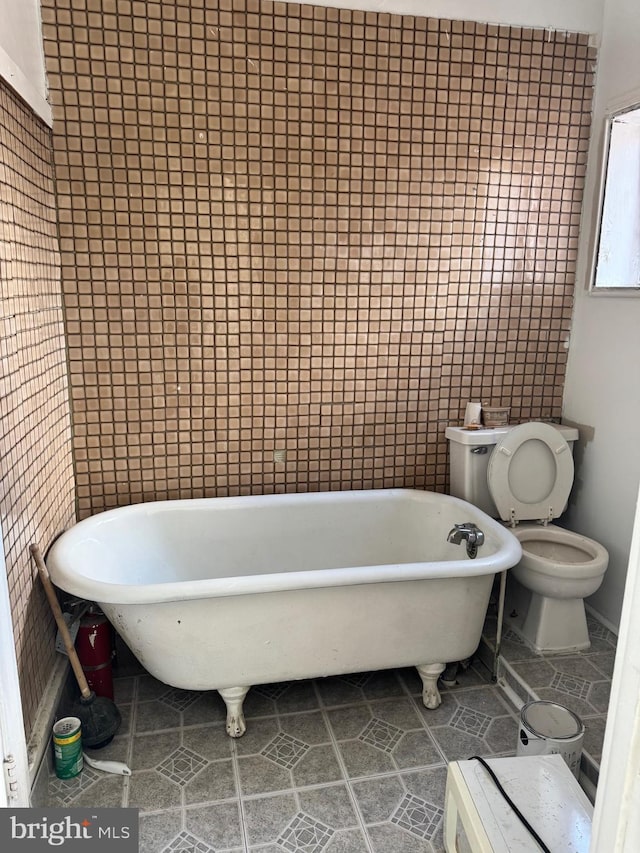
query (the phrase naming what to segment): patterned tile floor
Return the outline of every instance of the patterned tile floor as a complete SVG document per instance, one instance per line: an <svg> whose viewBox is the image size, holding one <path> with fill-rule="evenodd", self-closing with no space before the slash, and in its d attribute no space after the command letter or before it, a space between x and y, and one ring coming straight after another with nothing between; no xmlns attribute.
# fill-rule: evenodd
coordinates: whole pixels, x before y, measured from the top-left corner
<svg viewBox="0 0 640 853"><path fill-rule="evenodd" d="M596 767L600 764L616 649L617 636L589 614L587 620L591 643L589 650L571 654L539 654L528 647L515 631L508 628L504 631L501 646L502 667L501 675L524 701L531 699L551 700L571 709L581 718L585 726L584 750L590 757ZM484 638L489 648L494 649L496 619L489 617L485 623Z"/></svg>
<svg viewBox="0 0 640 853"><path fill-rule="evenodd" d="M116 679L116 701L123 715L122 729L112 743L94 756L127 761L133 774L125 779L86 768L77 779L64 781L49 776L47 804L66 806L128 806L140 809L141 853L363 853L441 853L446 762L474 756L514 755L518 727L517 714L500 687L491 683L488 670L478 661L459 675L456 687L442 688L442 706L429 712L421 704L421 682L414 668L253 687L245 702L248 732L236 741L224 733L225 706L216 692L192 692L170 688L143 672ZM586 750L599 763L616 637L590 618L592 647L586 654L537 656L507 630L502 649L509 676L527 698L550 698L572 707L586 722Z"/></svg>
<svg viewBox="0 0 640 853"><path fill-rule="evenodd" d="M479 662L460 675L458 687L442 690L442 706L431 712L421 705L421 681L414 669L367 673L307 681L253 687L246 700L247 734L235 741L224 733L224 704L215 692L201 693L172 689L145 674L116 679L116 701L123 714L122 730L110 745L93 755L127 761L133 772L129 779L106 774L87 768L73 781L49 777L48 805L127 806L140 808L141 853L223 853L289 853L431 853L442 850L442 821L447 761L479 754L486 756L513 754L517 731L516 715L499 688L488 682L488 673Z"/></svg>

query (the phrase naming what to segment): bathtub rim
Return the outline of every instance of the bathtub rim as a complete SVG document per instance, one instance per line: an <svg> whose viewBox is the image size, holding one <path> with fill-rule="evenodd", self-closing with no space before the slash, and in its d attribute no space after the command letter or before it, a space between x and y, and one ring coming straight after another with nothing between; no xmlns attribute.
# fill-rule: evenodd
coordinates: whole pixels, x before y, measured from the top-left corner
<svg viewBox="0 0 640 853"><path fill-rule="evenodd" d="M46 563L54 583L66 592L90 601L121 605L161 603L212 597L223 597L295 590L421 580L432 578L472 577L500 572L517 564L523 554L520 543L510 530L464 500L438 492L415 489L392 488L387 489L348 490L321 492L283 493L253 496L240 496L153 501L119 507L96 514L78 522L59 536L47 553ZM501 546L495 554L468 559L459 545L461 558L457 560L386 564L262 574L145 584L122 584L97 580L72 570L65 553L93 527L107 523L126 513L148 513L179 508L182 512L189 508L222 501L226 507L257 505L266 501L285 504L293 499L310 498L318 501L354 498L376 500L381 498L404 497L441 501L458 507L483 525L485 532L492 531Z"/></svg>

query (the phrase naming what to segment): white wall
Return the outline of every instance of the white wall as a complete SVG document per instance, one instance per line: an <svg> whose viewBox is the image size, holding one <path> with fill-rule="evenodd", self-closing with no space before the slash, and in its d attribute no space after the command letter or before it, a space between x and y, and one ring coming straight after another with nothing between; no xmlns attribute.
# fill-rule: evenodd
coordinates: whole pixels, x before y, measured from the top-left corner
<svg viewBox="0 0 640 853"><path fill-rule="evenodd" d="M40 5L38 0L0 0L0 74L45 122L52 125L51 111L46 99L46 84L41 29Z"/></svg>
<svg viewBox="0 0 640 853"><path fill-rule="evenodd" d="M421 16L426 16L514 25L550 28L600 34L603 0L539 0L535 4L528 0L310 0L316 5ZM47 90L42 45L40 7L39 0L0 0L0 74L48 125L52 124L51 110L47 100Z"/></svg>
<svg viewBox="0 0 640 853"><path fill-rule="evenodd" d="M601 163L604 122L606 111L640 100L640 20L638 0L606 0L596 85L593 132L586 183L575 304L563 409L564 419L582 426L587 442L577 450L577 480L567 521L570 527L602 542L610 552L610 565L602 587L588 602L615 626L619 624L640 471L640 295L620 296L588 293Z"/></svg>
<svg viewBox="0 0 640 853"><path fill-rule="evenodd" d="M554 29L593 33L601 32L603 0L506 0L310 0L312 5L325 6L409 15L534 27L550 27ZM285 0L285 2L299 2L299 0Z"/></svg>

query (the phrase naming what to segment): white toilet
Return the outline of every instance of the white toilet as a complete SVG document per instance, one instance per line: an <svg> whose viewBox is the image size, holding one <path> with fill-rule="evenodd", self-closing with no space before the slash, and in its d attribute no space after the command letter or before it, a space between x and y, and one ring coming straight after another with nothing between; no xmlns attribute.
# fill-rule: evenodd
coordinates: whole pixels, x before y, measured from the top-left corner
<svg viewBox="0 0 640 853"><path fill-rule="evenodd" d="M523 558L509 573L505 613L506 622L537 651L570 651L588 648L590 644L583 600L599 588L608 564L608 554L605 548L593 540L551 524L565 510L573 481L574 469L571 445L578 437L578 429L552 424L532 422L516 426L493 429L468 430L456 427L447 427L446 436L450 442L451 494L469 501L492 516L500 518L511 526L522 546Z"/></svg>

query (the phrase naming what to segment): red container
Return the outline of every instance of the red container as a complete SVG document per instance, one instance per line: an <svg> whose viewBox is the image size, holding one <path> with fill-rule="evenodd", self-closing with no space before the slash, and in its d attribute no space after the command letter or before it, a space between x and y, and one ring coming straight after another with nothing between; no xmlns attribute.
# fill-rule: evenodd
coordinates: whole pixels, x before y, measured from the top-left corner
<svg viewBox="0 0 640 853"><path fill-rule="evenodd" d="M111 625L105 616L99 611L91 610L81 618L75 645L81 665L90 688L94 691L97 696L105 696L113 701L112 642Z"/></svg>

